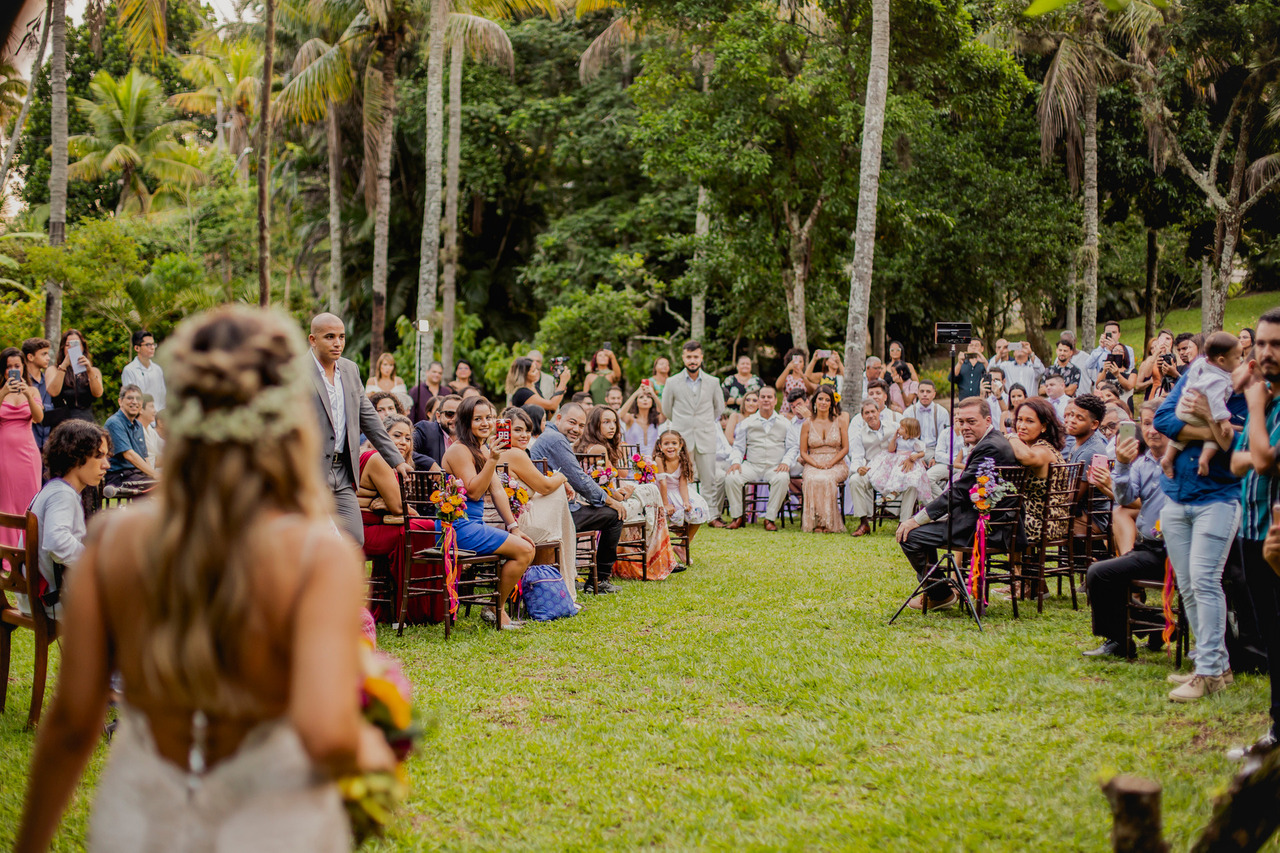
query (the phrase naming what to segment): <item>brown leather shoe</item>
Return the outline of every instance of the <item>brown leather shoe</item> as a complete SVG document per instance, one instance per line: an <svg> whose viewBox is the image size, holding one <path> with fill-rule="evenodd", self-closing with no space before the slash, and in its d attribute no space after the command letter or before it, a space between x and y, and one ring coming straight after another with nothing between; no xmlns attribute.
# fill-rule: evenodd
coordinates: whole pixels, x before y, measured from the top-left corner
<svg viewBox="0 0 1280 853"><path fill-rule="evenodd" d="M852 536L857 537L868 535L871 532L870 527L866 522L863 522L853 531Z"/></svg>
<svg viewBox="0 0 1280 853"><path fill-rule="evenodd" d="M709 526L714 528L721 529L725 528L727 526L720 518L716 518L709 522Z"/></svg>
<svg viewBox="0 0 1280 853"><path fill-rule="evenodd" d="M744 523L743 517L739 517L732 520L726 525L725 524L726 529L735 530L741 528Z"/></svg>
<svg viewBox="0 0 1280 853"><path fill-rule="evenodd" d="M922 594L910 599L908 606L913 609L922 611L924 608L924 595Z"/></svg>
<svg viewBox="0 0 1280 853"><path fill-rule="evenodd" d="M776 523L771 520L766 519L764 523L764 527L765 531L774 532L778 530Z"/></svg>

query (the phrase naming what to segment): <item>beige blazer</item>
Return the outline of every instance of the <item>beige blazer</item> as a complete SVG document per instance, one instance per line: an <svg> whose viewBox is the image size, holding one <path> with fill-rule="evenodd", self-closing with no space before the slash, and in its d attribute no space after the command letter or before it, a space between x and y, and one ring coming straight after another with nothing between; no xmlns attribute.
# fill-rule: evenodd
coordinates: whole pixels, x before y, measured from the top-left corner
<svg viewBox="0 0 1280 853"><path fill-rule="evenodd" d="M707 453L714 454L717 449L717 435L720 431L719 418L724 408L724 399L720 384L715 377L703 371L696 390L687 380L687 370L683 370L667 379L662 396L662 407L665 417L684 439L691 454Z"/></svg>

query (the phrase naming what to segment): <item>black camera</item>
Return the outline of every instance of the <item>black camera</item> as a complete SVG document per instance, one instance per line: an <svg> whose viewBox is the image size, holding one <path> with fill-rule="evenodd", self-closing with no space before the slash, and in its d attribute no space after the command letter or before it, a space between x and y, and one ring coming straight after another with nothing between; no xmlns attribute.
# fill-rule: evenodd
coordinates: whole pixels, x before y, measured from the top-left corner
<svg viewBox="0 0 1280 853"><path fill-rule="evenodd" d="M956 345L967 344L972 340L973 334L972 324L968 322L940 322L935 324L935 345Z"/></svg>
<svg viewBox="0 0 1280 853"><path fill-rule="evenodd" d="M564 372L568 359L567 357L553 357L551 361L552 372L554 377L558 379L560 375Z"/></svg>
<svg viewBox="0 0 1280 853"><path fill-rule="evenodd" d="M1123 368L1127 366L1127 358L1125 355L1117 354L1109 354L1106 359L1107 363L1115 364Z"/></svg>
<svg viewBox="0 0 1280 853"><path fill-rule="evenodd" d="M1160 360L1166 364L1174 364L1174 355L1170 353L1160 355Z"/></svg>
<svg viewBox="0 0 1280 853"><path fill-rule="evenodd" d="M905 363L899 362L894 365L894 369L904 383L911 380L911 374L910 370Z"/></svg>

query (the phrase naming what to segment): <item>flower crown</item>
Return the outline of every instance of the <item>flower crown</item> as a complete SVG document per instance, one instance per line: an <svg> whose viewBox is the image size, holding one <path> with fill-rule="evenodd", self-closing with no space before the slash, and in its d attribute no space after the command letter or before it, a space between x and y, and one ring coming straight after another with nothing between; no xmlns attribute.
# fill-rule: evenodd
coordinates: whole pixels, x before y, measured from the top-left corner
<svg viewBox="0 0 1280 853"><path fill-rule="evenodd" d="M295 430L310 413L302 393L303 374L299 368L300 359L296 355L284 369L286 383L263 390L243 405L215 409L206 412L200 400L192 397L180 398L169 418L169 427L174 435L214 443L228 442L251 444L265 438L279 438Z"/></svg>

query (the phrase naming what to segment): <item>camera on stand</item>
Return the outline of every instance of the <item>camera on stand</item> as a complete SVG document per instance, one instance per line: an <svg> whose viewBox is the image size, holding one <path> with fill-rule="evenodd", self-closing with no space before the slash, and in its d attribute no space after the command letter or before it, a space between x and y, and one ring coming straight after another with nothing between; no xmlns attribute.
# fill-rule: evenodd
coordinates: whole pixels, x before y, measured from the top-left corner
<svg viewBox="0 0 1280 853"><path fill-rule="evenodd" d="M935 326L935 345L966 345L973 339L973 331L972 324L968 322L937 322Z"/></svg>

